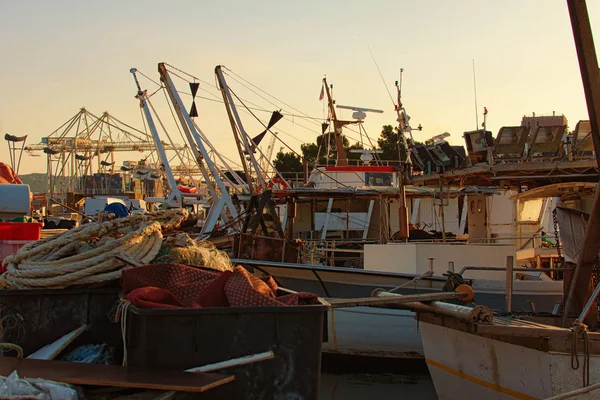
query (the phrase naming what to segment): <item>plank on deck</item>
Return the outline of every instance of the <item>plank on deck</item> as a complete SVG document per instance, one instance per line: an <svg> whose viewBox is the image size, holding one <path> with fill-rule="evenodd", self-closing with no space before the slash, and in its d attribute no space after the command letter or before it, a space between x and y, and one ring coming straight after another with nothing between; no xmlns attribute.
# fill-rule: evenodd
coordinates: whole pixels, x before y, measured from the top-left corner
<svg viewBox="0 0 600 400"><path fill-rule="evenodd" d="M7 376L16 369L21 378L40 378L60 382L79 385L110 386L144 389L166 390L192 392L203 392L235 380L233 375L212 374L157 370L133 367L125 367L110 365L103 365L58 361L27 359L20 359L8 357L0 357L0 375Z"/></svg>

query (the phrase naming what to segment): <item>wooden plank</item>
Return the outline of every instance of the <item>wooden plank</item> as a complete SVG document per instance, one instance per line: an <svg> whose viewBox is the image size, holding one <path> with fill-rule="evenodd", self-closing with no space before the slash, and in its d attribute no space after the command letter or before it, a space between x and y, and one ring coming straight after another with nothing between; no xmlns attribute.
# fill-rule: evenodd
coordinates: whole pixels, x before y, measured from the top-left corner
<svg viewBox="0 0 600 400"><path fill-rule="evenodd" d="M600 78L598 61L595 49L590 21L585 0L567 0L575 44L577 52L590 122L593 142L595 151L597 165L600 165ZM583 244L582 251L579 255L567 298L564 315L563 327L570 312L579 314L592 290L590 282L593 267L595 263L598 251L598 244L600 240L600 186L598 184ZM592 309L586 321L590 326L597 326L597 311Z"/></svg>
<svg viewBox="0 0 600 400"><path fill-rule="evenodd" d="M22 378L38 378L78 385L111 386L144 389L150 389L192 392L203 392L235 380L233 375L226 375L157 370L141 368L56 361L12 358L6 357L0 357L0 375L7 376L16 369Z"/></svg>
<svg viewBox="0 0 600 400"><path fill-rule="evenodd" d="M427 302L441 300L455 299L460 298L466 295L465 293L441 292L442 293L423 294L396 296L372 297L348 299L333 300L329 300L329 303L332 308L368 306L400 305L404 303L417 302Z"/></svg>
<svg viewBox="0 0 600 400"><path fill-rule="evenodd" d="M59 354L69 345L83 333L88 327L87 325L83 325L52 343L45 346L33 353L27 357L29 359L52 360Z"/></svg>
<svg viewBox="0 0 600 400"><path fill-rule="evenodd" d="M265 360L271 359L275 356L273 351L268 351L266 352L260 353L238 358L231 359L225 361L193 368L185 370L187 372L209 372L231 367L244 365ZM169 391L162 394L154 400L165 400L170 399L177 393L173 391Z"/></svg>
<svg viewBox="0 0 600 400"><path fill-rule="evenodd" d="M517 326L503 325L484 325L482 324L477 326L477 333L483 334L502 335L508 335L516 337L566 337L570 335L571 331L568 329L554 328L556 329L536 327L532 327L521 325Z"/></svg>

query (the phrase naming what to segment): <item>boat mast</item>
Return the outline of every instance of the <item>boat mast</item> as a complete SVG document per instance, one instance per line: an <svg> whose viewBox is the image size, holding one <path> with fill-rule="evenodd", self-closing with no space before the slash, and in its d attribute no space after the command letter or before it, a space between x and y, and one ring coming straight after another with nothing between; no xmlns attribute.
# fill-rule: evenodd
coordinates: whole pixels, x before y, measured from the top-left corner
<svg viewBox="0 0 600 400"><path fill-rule="evenodd" d="M158 63L158 69L159 73L185 133L190 145L194 152L199 167L213 201L205 221L202 227L201 234L207 234L213 231L220 215L224 221L229 221L230 216L234 221L238 218L238 213L224 183L220 177L220 172L211 160L202 140L196 129L195 125L190 116L184 108L183 103L166 67L164 63ZM211 180L211 175L219 191L218 193Z"/></svg>
<svg viewBox="0 0 600 400"><path fill-rule="evenodd" d="M254 143L250 143L252 139L249 137L244 128L234 102L220 65L215 67L215 73L217 77L230 122L234 135L236 144L245 175L250 193L256 193L267 188L267 183L259 164L254 155L255 149ZM256 189L252 182L252 168L256 173L256 177L258 186Z"/></svg>
<svg viewBox="0 0 600 400"><path fill-rule="evenodd" d="M348 160L345 149L343 143L343 137L342 132L343 126L351 122L342 121L338 121L335 109L335 103L332 97L326 78L324 76L323 82L326 92L328 100L329 118L327 119L333 121L334 127L334 132L336 147L337 156L336 157L336 166L348 166Z"/></svg>
<svg viewBox="0 0 600 400"><path fill-rule="evenodd" d="M397 91L397 103L395 109L397 116L397 121L399 124L398 128L398 132L402 139L405 150L406 156L406 160L400 160L412 165L411 154L409 150L406 134L408 134L410 138L410 144L414 147L414 140L412 135L412 131L409 122L409 118L403 105L401 99L401 91L402 81L403 67L400 70L400 79L395 84Z"/></svg>
<svg viewBox="0 0 600 400"><path fill-rule="evenodd" d="M592 136L597 164L600 166L600 80L599 67L594 45L592 31L585 0L567 0L575 44L578 56L591 127ZM593 205L586 229L582 250L577 260L577 264L574 271L568 293L562 320L563 327L567 325L567 318L572 313L579 313L583 308L592 290L592 271L598 260L598 251L600 240L600 181L596 189ZM597 324L597 310L594 306L588 315L588 320Z"/></svg>
<svg viewBox="0 0 600 400"><path fill-rule="evenodd" d="M132 74L138 90L136 97L140 101L140 105L143 110L155 143L156 149L164 169L170 189L169 195L167 199L167 204L174 206L183 207L183 195L178 187L173 174L163 145L161 141L147 102L148 98L146 90L142 90L136 75L137 69L132 67L130 71Z"/></svg>

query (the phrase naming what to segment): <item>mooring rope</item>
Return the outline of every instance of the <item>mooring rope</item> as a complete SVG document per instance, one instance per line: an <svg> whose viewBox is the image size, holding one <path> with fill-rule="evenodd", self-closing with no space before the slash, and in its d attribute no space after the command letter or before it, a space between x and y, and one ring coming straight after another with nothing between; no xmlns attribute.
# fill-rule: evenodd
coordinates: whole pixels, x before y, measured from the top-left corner
<svg viewBox="0 0 600 400"><path fill-rule="evenodd" d="M585 387L589 386L589 381L590 371L589 372L590 359L588 333L588 326L581 322L576 320L571 328L572 334L571 361L571 367L575 370L579 369L580 365L578 353L578 346L579 336L582 335L583 345L583 365L582 376L583 386Z"/></svg>

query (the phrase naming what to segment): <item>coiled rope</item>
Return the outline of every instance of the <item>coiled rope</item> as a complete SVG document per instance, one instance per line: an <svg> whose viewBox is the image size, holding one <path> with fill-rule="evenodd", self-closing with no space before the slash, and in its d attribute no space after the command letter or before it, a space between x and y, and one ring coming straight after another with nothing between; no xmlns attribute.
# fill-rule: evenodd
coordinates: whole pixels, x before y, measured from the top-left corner
<svg viewBox="0 0 600 400"><path fill-rule="evenodd" d="M178 227L188 216L187 211L178 209L160 212L156 214L136 215L105 222L88 224L53 237L27 244L15 254L6 258L3 263L7 270L0 278L1 286L17 289L64 288L75 285L86 285L110 281L120 278L122 269L127 265L114 256L122 252L146 264L151 262L158 253L162 245L162 231L172 230Z"/></svg>

